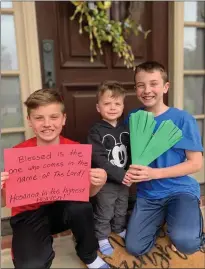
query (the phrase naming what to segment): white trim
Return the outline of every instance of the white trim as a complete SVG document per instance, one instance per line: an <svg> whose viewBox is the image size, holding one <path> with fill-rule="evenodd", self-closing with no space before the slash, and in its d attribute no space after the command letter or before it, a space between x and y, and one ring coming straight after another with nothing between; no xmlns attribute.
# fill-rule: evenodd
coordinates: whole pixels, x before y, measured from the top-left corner
<svg viewBox="0 0 205 269"><path fill-rule="evenodd" d="M24 133L25 132L25 128L23 127L14 127L12 128L2 128L1 130L1 134L17 133L22 133L23 132Z"/></svg>
<svg viewBox="0 0 205 269"><path fill-rule="evenodd" d="M184 20L183 22L184 14L184 2L177 2L169 2L169 74L171 85L169 93L169 105L176 107L183 110L184 104L184 76L183 78L184 72L184 53L183 49L184 45Z"/></svg>
<svg viewBox="0 0 205 269"><path fill-rule="evenodd" d="M205 28L205 23L203 22L184 22L184 27L190 27L201 28Z"/></svg>
<svg viewBox="0 0 205 269"><path fill-rule="evenodd" d="M201 76L202 74L202 76L205 75L205 70L184 70L184 75L192 75L196 76L197 75Z"/></svg>
<svg viewBox="0 0 205 269"><path fill-rule="evenodd" d="M6 207L2 207L4 208L1 208L1 219L6 218L11 216L11 209Z"/></svg>
<svg viewBox="0 0 205 269"><path fill-rule="evenodd" d="M8 77L19 76L20 75L20 71L18 70L4 70L6 71L2 70L4 71L1 70L1 76Z"/></svg>
<svg viewBox="0 0 205 269"><path fill-rule="evenodd" d="M26 100L29 95L36 90L42 88L41 79L41 73L39 52L37 31L36 16L35 6L35 2L13 2L14 8L15 25L17 45L18 56L20 76L21 95L22 103ZM27 113L26 108L27 107L23 106L23 111L25 131L25 138L27 139L34 135L28 125L27 118Z"/></svg>
<svg viewBox="0 0 205 269"><path fill-rule="evenodd" d="M0 14L7 15L13 15L14 13L14 9L12 8L4 8L2 9L1 7L0 12Z"/></svg>
<svg viewBox="0 0 205 269"><path fill-rule="evenodd" d="M205 119L205 114L201 114L199 115L194 115L195 119L200 120L201 119Z"/></svg>
<svg viewBox="0 0 205 269"><path fill-rule="evenodd" d="M23 2L22 5L22 14L24 19L25 35L25 41L27 56L27 60L29 64L29 68L28 68L30 84L29 94L30 94L36 90L42 88L41 73L40 58L38 42L38 32L37 28L36 15L35 2Z"/></svg>

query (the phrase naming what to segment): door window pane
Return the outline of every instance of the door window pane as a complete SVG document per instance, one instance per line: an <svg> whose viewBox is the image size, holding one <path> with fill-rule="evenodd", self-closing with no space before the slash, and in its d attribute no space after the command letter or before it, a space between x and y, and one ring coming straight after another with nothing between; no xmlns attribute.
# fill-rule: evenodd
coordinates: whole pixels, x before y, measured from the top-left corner
<svg viewBox="0 0 205 269"><path fill-rule="evenodd" d="M205 2L203 1L192 1L188 2L184 2L184 21L194 22L198 21L200 22L204 22L205 20Z"/></svg>
<svg viewBox="0 0 205 269"><path fill-rule="evenodd" d="M24 126L22 108L22 103L20 93L19 78L17 77L2 77L1 82L1 98L0 103L1 111L1 128L5 128L22 127Z"/></svg>
<svg viewBox="0 0 205 269"><path fill-rule="evenodd" d="M10 1L1 1L1 8L12 8L12 2Z"/></svg>
<svg viewBox="0 0 205 269"><path fill-rule="evenodd" d="M198 126L199 126L200 134L202 138L202 145L203 143L204 128L204 120L203 119L201 120L197 120Z"/></svg>
<svg viewBox="0 0 205 269"><path fill-rule="evenodd" d="M198 28L194 27L185 27L184 30L184 69L194 70L195 69L205 69L205 30L203 29Z"/></svg>
<svg viewBox="0 0 205 269"><path fill-rule="evenodd" d="M16 39L15 34L14 19L13 15L1 15L1 70L17 70L18 68L17 56Z"/></svg>
<svg viewBox="0 0 205 269"><path fill-rule="evenodd" d="M12 133L10 134L2 134L0 140L0 150L1 148L0 157L0 170L2 171L4 168L4 149L6 148L10 148L24 141L25 140L24 133Z"/></svg>
<svg viewBox="0 0 205 269"><path fill-rule="evenodd" d="M190 113L195 115L204 114L204 104L205 84L205 77L201 76L185 76L184 79L184 109L188 111Z"/></svg>

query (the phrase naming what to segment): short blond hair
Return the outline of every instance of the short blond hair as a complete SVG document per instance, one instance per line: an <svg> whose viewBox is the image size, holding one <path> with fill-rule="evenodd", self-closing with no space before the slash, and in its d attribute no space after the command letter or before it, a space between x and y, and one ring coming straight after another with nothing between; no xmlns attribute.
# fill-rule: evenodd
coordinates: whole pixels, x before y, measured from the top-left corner
<svg viewBox="0 0 205 269"><path fill-rule="evenodd" d="M99 85L96 97L97 97L97 103L99 102L101 98L104 94L107 91L111 91L111 96L114 97L118 97L120 96L125 97L126 91L121 84L117 81L104 81Z"/></svg>
<svg viewBox="0 0 205 269"><path fill-rule="evenodd" d="M60 104L62 107L62 113L65 113L65 108L64 103L62 97L57 89L39 89L41 90L37 90L30 95L24 103L26 105L27 109L28 116L30 115L31 111L32 110L37 108L40 106L44 106L49 104L56 103Z"/></svg>

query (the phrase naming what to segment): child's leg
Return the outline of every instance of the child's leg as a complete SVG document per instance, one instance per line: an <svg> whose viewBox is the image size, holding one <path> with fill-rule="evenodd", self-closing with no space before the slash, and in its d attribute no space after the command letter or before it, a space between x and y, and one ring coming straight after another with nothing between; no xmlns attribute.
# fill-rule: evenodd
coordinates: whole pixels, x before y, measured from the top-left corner
<svg viewBox="0 0 205 269"><path fill-rule="evenodd" d="M111 183L107 183L100 191L96 196L96 201L94 213L95 224L95 228L96 236L98 240L99 244L99 249L103 254L107 255L111 255L113 251L113 249L108 240L108 238L111 232L111 227L110 223L114 215L115 201L116 203L118 192L118 185Z"/></svg>
<svg viewBox="0 0 205 269"><path fill-rule="evenodd" d="M199 250L202 245L202 240L203 220L201 212L198 198L192 195L188 194L178 194L171 197L168 202L168 207L166 219L168 228L167 231L170 238L173 244L175 245L176 249L183 253L187 254L191 254Z"/></svg>
<svg viewBox="0 0 205 269"><path fill-rule="evenodd" d="M119 185L118 197L115 204L114 218L112 219L111 224L112 231L116 233L122 237L123 238L125 238L126 232L125 227L126 229L126 220L128 205L129 188L127 186L123 185Z"/></svg>
<svg viewBox="0 0 205 269"><path fill-rule="evenodd" d="M11 226L13 230L12 248L13 260L15 268L50 268L52 261L54 257L54 252L52 248L52 244L53 240L51 235L47 217L46 216L46 209L43 207L37 210L33 211L27 211L13 217L11 217Z"/></svg>
<svg viewBox="0 0 205 269"><path fill-rule="evenodd" d="M55 230L57 226L56 221L61 223L60 225L63 230L71 228L76 241L76 250L77 254L82 261L90 268L109 268L107 264L99 257L97 256L98 244L97 240L95 236L94 227L94 222L92 205L88 202L69 202L59 202L55 203L56 205L56 214L53 214L53 224L52 230ZM58 212L62 212L60 217Z"/></svg>
<svg viewBox="0 0 205 269"><path fill-rule="evenodd" d="M161 227L164 221L165 213L165 205L166 199L153 200L141 198L138 197L136 201L135 206L131 215L128 226L127 230L126 239L126 247L127 251L133 255L142 255L148 252L152 248L154 244L156 239L156 235L158 231Z"/></svg>

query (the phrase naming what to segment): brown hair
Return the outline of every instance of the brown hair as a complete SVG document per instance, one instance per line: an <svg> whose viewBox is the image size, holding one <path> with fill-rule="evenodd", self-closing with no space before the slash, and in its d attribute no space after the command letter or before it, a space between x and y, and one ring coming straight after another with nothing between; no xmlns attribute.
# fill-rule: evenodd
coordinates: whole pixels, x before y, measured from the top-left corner
<svg viewBox="0 0 205 269"><path fill-rule="evenodd" d="M49 104L56 103L61 104L62 108L62 113L65 113L65 108L62 97L57 89L39 89L41 90L37 90L30 95L24 103L26 105L27 109L28 116L29 116L32 109L35 109L39 107L40 106L48 105Z"/></svg>
<svg viewBox="0 0 205 269"><path fill-rule="evenodd" d="M119 82L115 81L104 81L99 85L97 93L97 103L98 103L100 99L104 94L107 91L111 91L111 96L113 97L117 97L121 96L125 97L125 94L126 92L122 85Z"/></svg>
<svg viewBox="0 0 205 269"><path fill-rule="evenodd" d="M166 83L168 82L168 76L164 66L161 64L155 61L148 61L143 63L142 63L137 66L136 65L134 77L134 81L136 84L136 74L140 72L141 71L149 72L151 73L155 71L159 71L161 74L162 78L165 84Z"/></svg>

